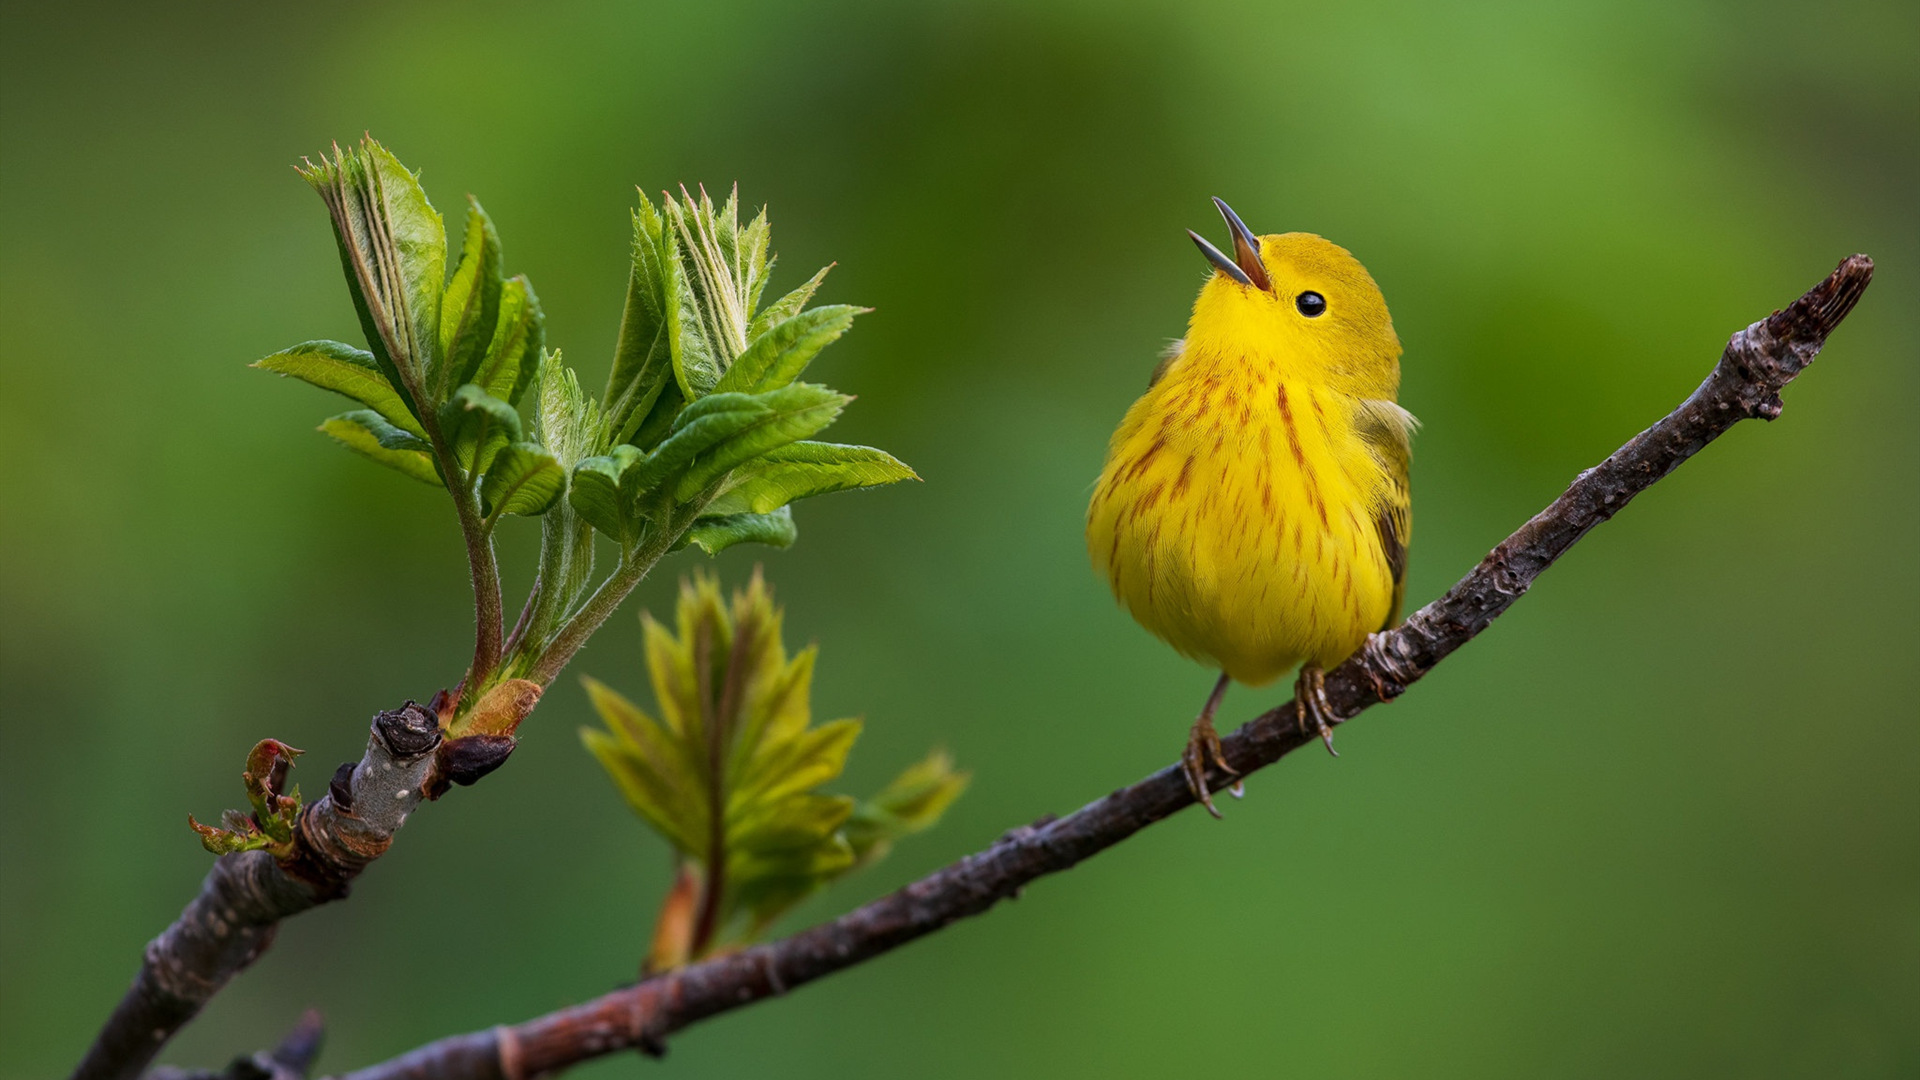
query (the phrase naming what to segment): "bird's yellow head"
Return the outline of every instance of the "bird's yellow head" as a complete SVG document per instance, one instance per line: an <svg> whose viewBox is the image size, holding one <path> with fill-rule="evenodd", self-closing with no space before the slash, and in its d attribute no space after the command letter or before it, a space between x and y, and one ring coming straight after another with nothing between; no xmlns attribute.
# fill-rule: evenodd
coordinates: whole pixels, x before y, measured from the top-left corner
<svg viewBox="0 0 1920 1080"><path fill-rule="evenodd" d="M1318 376L1356 396L1391 399L1398 389L1401 348L1382 293L1364 266L1347 250L1319 236L1300 232L1256 236L1222 200L1214 199L1234 239L1231 258L1194 231L1188 233L1216 270L1196 299L1186 340L1188 350L1220 361L1274 366L1290 374Z"/></svg>

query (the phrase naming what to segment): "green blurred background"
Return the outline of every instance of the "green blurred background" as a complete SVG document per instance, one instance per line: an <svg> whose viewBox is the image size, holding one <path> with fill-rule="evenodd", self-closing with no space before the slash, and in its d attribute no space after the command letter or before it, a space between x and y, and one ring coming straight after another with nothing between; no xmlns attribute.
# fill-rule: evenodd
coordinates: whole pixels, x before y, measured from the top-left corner
<svg viewBox="0 0 1920 1080"><path fill-rule="evenodd" d="M1791 299L1853 250L1877 257L1878 280L1774 425L1745 424L1573 551L1511 614L1398 703L1342 730L1340 760L1306 752L1257 777L1220 824L1189 812L992 912L866 966L675 1038L671 1074L749 1077L1168 1075L1218 1067L1253 1076L1914 1076L1920 1063L1920 726L1913 699L1919 514L1920 10L1910 3L1112 4L7 5L0 43L0 450L8 464L0 526L0 1076L63 1074L208 864L183 820L236 804L244 749L269 734L308 749L307 790L360 750L369 714L457 679L471 638L465 568L445 500L337 450L312 429L339 401L244 366L296 340L357 335L323 209L289 165L369 129L417 169L443 211L479 194L549 311L549 338L593 381L604 376L622 300L632 187L703 181L772 205L781 286L838 259L823 297L877 307L816 370L859 399L833 435L896 450L927 482L803 504L793 550L736 549L717 561L730 583L764 561L796 642L822 643L816 714L868 718L844 788L867 791L933 744L949 745L976 782L942 827L805 907L790 924L816 921L1171 761L1211 678L1133 626L1085 565L1080 517L1108 435L1206 273L1183 228L1224 236L1206 196L1225 195L1259 231L1315 230L1353 249L1383 284L1407 350L1402 401L1420 416L1410 601L1429 600L1566 483L1693 388L1731 332ZM631 978L668 863L576 741L590 710L569 675L530 722L511 768L419 815L346 902L303 916L164 1055L206 1065L271 1041L309 1004L329 1017L328 1069L365 1065L435 1036L519 1020ZM574 664L644 699L635 609L670 604L677 556ZM1236 724L1285 692L1235 690L1226 709ZM625 1056L580 1071L599 1078L660 1069ZM523 587L533 528L506 542Z"/></svg>

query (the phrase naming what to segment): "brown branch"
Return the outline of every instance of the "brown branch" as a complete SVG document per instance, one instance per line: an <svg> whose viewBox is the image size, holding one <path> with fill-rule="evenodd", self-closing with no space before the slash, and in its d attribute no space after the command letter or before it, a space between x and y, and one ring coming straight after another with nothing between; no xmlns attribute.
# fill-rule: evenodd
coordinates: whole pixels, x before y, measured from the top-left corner
<svg viewBox="0 0 1920 1080"><path fill-rule="evenodd" d="M1178 766L1169 766L1066 817L1014 829L986 849L833 921L776 942L688 967L518 1025L446 1038L350 1075L349 1080L525 1080L627 1048L662 1054L666 1037L700 1020L763 999L864 961L1015 896L1036 878L1066 869L1193 803ZM1326 692L1338 723L1396 696L1485 628L1581 537L1743 418L1773 419L1782 410L1778 392L1814 359L1827 336L1849 312L1871 278L1872 260L1856 254L1793 305L1734 335L1712 373L1680 407L1574 481L1562 495L1493 550L1471 573L1392 632L1374 635L1360 652L1326 676ZM1225 740L1226 759L1243 775L1262 768L1317 736L1303 729L1291 701L1252 720ZM1214 785L1230 779L1215 772Z"/></svg>
<svg viewBox="0 0 1920 1080"><path fill-rule="evenodd" d="M363 760L341 766L326 794L301 812L291 855L282 861L260 850L220 856L181 916L146 947L141 970L73 1074L74 1080L132 1080L140 1075L163 1045L230 980L270 946L280 920L347 894L350 881L389 847L393 835L437 779L438 717L411 701L401 709L376 715Z"/></svg>
<svg viewBox="0 0 1920 1080"><path fill-rule="evenodd" d="M324 1035L321 1015L310 1009L274 1050L237 1057L223 1070L182 1069L164 1066L154 1069L145 1080L304 1080L320 1051Z"/></svg>
<svg viewBox="0 0 1920 1080"><path fill-rule="evenodd" d="M377 714L363 760L340 766L325 796L302 811L292 854L279 860L259 850L219 858L180 917L147 946L140 971L72 1075L72 1080L133 1080L207 1002L270 946L280 920L346 895L350 882L389 847L393 836L422 799L436 799L454 783L471 784L504 762L515 746L512 737L484 734L441 740L438 697L429 709L410 702L398 710ZM667 510L662 527L630 553L540 656L532 672L544 688L693 521L701 506ZM490 545L484 562L492 566Z"/></svg>

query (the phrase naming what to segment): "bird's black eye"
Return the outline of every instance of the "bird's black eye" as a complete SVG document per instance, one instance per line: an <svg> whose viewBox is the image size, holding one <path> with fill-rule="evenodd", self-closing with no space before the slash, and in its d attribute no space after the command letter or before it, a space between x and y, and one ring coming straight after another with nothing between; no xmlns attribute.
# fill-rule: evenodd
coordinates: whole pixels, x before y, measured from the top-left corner
<svg viewBox="0 0 1920 1080"><path fill-rule="evenodd" d="M1296 308L1304 317L1315 318L1325 313L1327 306L1325 298L1317 292L1311 291L1306 291L1299 294L1296 298Z"/></svg>

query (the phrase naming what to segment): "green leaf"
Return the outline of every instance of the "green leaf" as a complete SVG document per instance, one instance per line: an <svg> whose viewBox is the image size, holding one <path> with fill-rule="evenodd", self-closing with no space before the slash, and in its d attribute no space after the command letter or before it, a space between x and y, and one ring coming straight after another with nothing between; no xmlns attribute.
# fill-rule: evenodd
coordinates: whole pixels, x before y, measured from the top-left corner
<svg viewBox="0 0 1920 1080"><path fill-rule="evenodd" d="M909 767L878 793L858 806L847 825L845 833L860 863L864 865L884 856L892 842L900 838L932 827L969 784L971 775L954 770L950 755L945 750L936 750L923 760Z"/></svg>
<svg viewBox="0 0 1920 1080"><path fill-rule="evenodd" d="M800 794L787 799L762 803L729 822L729 852L739 857L768 857L790 852L810 852L832 837L853 813L854 801L851 797L808 794Z"/></svg>
<svg viewBox="0 0 1920 1080"><path fill-rule="evenodd" d="M788 548L798 536L789 508L783 507L770 514L737 514L700 518L686 533L679 546L695 545L711 556L738 543L759 543L778 548Z"/></svg>
<svg viewBox="0 0 1920 1080"><path fill-rule="evenodd" d="M846 332L856 315L871 310L847 305L836 305L812 309L780 322L756 337L735 361L716 387L717 391L761 392L785 386L798 377L821 350Z"/></svg>
<svg viewBox="0 0 1920 1080"><path fill-rule="evenodd" d="M870 447L801 441L771 450L755 460L736 468L728 483L706 509L710 514L767 513L798 499L843 490L879 486L918 477L913 470L885 452Z"/></svg>
<svg viewBox="0 0 1920 1080"><path fill-rule="evenodd" d="M749 340L758 338L773 326L800 313L816 291L834 265L830 264L818 271L804 284L781 297L755 316L749 328Z"/></svg>
<svg viewBox="0 0 1920 1080"><path fill-rule="evenodd" d="M631 481L638 492L650 491L692 462L696 456L713 448L732 436L739 434L770 415L769 403L751 395L728 393L710 395L683 408L675 419L673 431L645 460Z"/></svg>
<svg viewBox="0 0 1920 1080"><path fill-rule="evenodd" d="M493 396L476 384L460 386L441 408L439 415L442 437L454 448L456 459L470 476L484 472L496 453L509 442L518 440L522 432L519 414L512 406Z"/></svg>
<svg viewBox="0 0 1920 1080"><path fill-rule="evenodd" d="M671 432L687 402L677 383L668 380L663 386L654 404L637 426L630 425L631 431L624 436L624 440L644 449L653 449Z"/></svg>
<svg viewBox="0 0 1920 1080"><path fill-rule="evenodd" d="M494 334L503 286L499 237L494 226L477 200L470 197L461 257L442 297L438 340L440 360L433 383L437 393L444 396L447 388L469 382Z"/></svg>
<svg viewBox="0 0 1920 1080"><path fill-rule="evenodd" d="M767 266L765 255L768 227L758 220L745 231L739 228L737 191L717 210L703 188L697 201L682 187L680 200L665 196L662 211L663 226L670 233L683 266L678 287L667 293L669 325L677 383L689 401L710 393L731 362L748 346L753 302L762 286Z"/></svg>
<svg viewBox="0 0 1920 1080"><path fill-rule="evenodd" d="M663 222L650 201L641 192L639 208L633 214L634 235L628 293L612 367L604 399L606 416L615 441L625 441L647 416L666 385L674 380L668 309L669 297L677 297L679 263L673 247L667 243Z"/></svg>
<svg viewBox="0 0 1920 1080"><path fill-rule="evenodd" d="M786 740L763 738L762 743L768 749L737 778L733 799L743 805L757 802L777 802L837 779L844 769L846 757L863 728L858 720L842 719L798 732L796 737Z"/></svg>
<svg viewBox="0 0 1920 1080"><path fill-rule="evenodd" d="M749 942L793 905L866 859L877 858L886 840L930 823L958 791L949 762L937 754L865 803L819 790L840 775L861 724L847 719L812 727L808 697L815 652L810 648L789 659L782 639L782 616L757 570L751 583L726 601L711 576L682 582L673 631L643 613L646 661L661 719L656 721L624 698L590 679L585 685L607 728L582 736L634 810L717 888L697 924L719 932L697 936L683 873L654 938L674 943L662 963L681 963ZM856 827L865 831L858 847L850 838Z"/></svg>
<svg viewBox="0 0 1920 1080"><path fill-rule="evenodd" d="M577 490L569 482L562 485L566 492L541 517L541 545L535 592L530 601L531 609L512 661L528 660L541 654L590 587L594 562L594 527L572 506ZM537 403L532 415L534 439L555 457L565 479L583 461L603 450L605 433L598 405L581 391L576 373L563 364L557 351L542 357L534 389Z"/></svg>
<svg viewBox="0 0 1920 1080"><path fill-rule="evenodd" d="M702 319L701 302L694 283L684 272L677 272L667 281L666 306L668 340L675 380L683 397L692 400L710 393L719 380L725 364L723 346L712 339L709 328ZM669 249L677 268L682 241L676 236L669 235Z"/></svg>
<svg viewBox="0 0 1920 1080"><path fill-rule="evenodd" d="M200 837L204 848L216 855L252 850L266 850L281 860L292 854L294 830L303 806L297 785L288 791L287 780L294 759L303 752L271 738L257 743L250 752L241 780L253 810L251 815L233 809L222 812L224 828L202 825L189 814L189 825Z"/></svg>
<svg viewBox="0 0 1920 1080"><path fill-rule="evenodd" d="M302 343L254 362L253 367L301 379L315 386L342 394L371 408L391 424L424 439L424 433L418 421L409 411L403 397L382 371L372 354L340 342L319 340Z"/></svg>
<svg viewBox="0 0 1920 1080"><path fill-rule="evenodd" d="M443 222L426 197L416 177L370 136L352 151L334 147L334 159L306 165L300 172L322 195L332 216L356 306L376 360L405 392L411 408L417 415L438 344L440 302L446 279L446 246Z"/></svg>
<svg viewBox="0 0 1920 1080"><path fill-rule="evenodd" d="M780 447L816 434L834 421L850 398L818 385L799 383L754 396L766 412L701 452L679 481L674 493L677 501L688 501L735 466Z"/></svg>
<svg viewBox="0 0 1920 1080"><path fill-rule="evenodd" d="M568 475L554 456L536 443L514 442L502 449L494 459L483 480L481 491L487 514L491 518L504 514L536 516L545 512L563 493Z"/></svg>
<svg viewBox="0 0 1920 1080"><path fill-rule="evenodd" d="M554 454L562 466L569 471L584 458L600 453L605 446L605 432L600 407L581 392L576 372L561 363L560 352L543 355L539 368L537 408L534 413L536 440Z"/></svg>
<svg viewBox="0 0 1920 1080"><path fill-rule="evenodd" d="M424 440L389 423L375 411L368 409L349 412L324 421L318 428L352 451L422 482L438 487L443 485Z"/></svg>
<svg viewBox="0 0 1920 1080"><path fill-rule="evenodd" d="M744 282L743 296L745 309L750 316L757 307L775 261L770 252L770 224L767 211L764 206L750 223L739 231L736 243L736 263L741 269ZM737 202L738 188L736 183L730 202ZM754 335L750 328L746 336L750 340Z"/></svg>
<svg viewBox="0 0 1920 1080"><path fill-rule="evenodd" d="M304 752L274 739L265 739L257 743L247 757L247 770L242 774L243 785L253 808L253 822L275 845L289 845L301 803L297 786L289 794L286 781L294 760Z"/></svg>
<svg viewBox="0 0 1920 1080"><path fill-rule="evenodd" d="M636 448L623 444L613 448L610 453L580 460L573 471L568 497L571 507L594 528L624 546L638 539L632 500L624 493L633 487L624 479L645 456Z"/></svg>
<svg viewBox="0 0 1920 1080"><path fill-rule="evenodd" d="M602 764L631 808L679 849L690 853L696 849L701 839L698 835L687 835L681 828L684 818L659 774L653 771L625 745L601 732L583 728L581 734L584 745Z"/></svg>
<svg viewBox="0 0 1920 1080"><path fill-rule="evenodd" d="M483 356L468 381L494 397L509 403L517 403L537 372L544 345L544 314L528 280L522 275L505 281L500 292L498 318Z"/></svg>

